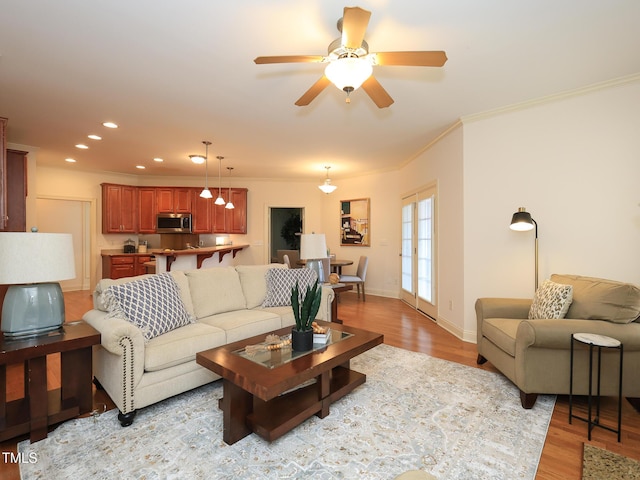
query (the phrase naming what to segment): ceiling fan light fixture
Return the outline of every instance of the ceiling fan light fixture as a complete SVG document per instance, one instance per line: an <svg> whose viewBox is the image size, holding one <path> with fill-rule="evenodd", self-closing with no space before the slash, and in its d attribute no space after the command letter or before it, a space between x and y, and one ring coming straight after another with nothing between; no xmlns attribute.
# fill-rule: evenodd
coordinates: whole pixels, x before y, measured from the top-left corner
<svg viewBox="0 0 640 480"><path fill-rule="evenodd" d="M373 68L371 63L367 57L345 56L332 61L326 66L324 74L338 89L343 90L349 88L356 90L373 74Z"/></svg>
<svg viewBox="0 0 640 480"><path fill-rule="evenodd" d="M328 176L329 170L332 167L328 166L323 167L327 170L326 174L326 178L323 184L318 186L319 189L326 194L330 194L331 193L337 189L337 186L331 184L331 180Z"/></svg>

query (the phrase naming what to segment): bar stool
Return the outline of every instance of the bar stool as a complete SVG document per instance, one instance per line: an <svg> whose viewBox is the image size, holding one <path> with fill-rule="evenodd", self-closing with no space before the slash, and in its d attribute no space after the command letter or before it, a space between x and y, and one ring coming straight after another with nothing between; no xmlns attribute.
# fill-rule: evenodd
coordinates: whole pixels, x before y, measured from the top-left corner
<svg viewBox="0 0 640 480"><path fill-rule="evenodd" d="M617 434L617 441L621 442L621 412L622 390L623 344L618 340L604 335L586 333L574 333L571 337L570 380L569 407L569 423L572 424L572 417L588 423L588 440L591 441L591 431L596 426L610 431ZM600 423L600 391L601 369L601 354L603 348L614 349L619 350L619 368L618 391L618 413L617 430ZM589 381L588 404L588 419L572 413L573 380L574 348L574 342L578 342L589 346ZM594 418L592 415L593 383L593 353L594 347L597 347L597 372L596 413Z"/></svg>

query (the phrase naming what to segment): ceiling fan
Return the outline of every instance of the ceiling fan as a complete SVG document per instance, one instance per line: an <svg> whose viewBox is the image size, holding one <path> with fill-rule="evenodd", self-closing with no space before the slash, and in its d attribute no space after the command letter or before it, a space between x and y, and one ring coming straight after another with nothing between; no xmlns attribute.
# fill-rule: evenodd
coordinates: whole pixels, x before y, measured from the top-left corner
<svg viewBox="0 0 640 480"><path fill-rule="evenodd" d="M369 47L364 38L371 14L372 13L359 7L345 7L343 16L338 22L337 26L342 35L328 46L328 56L316 55L263 56L254 59L255 64L292 63L327 63L324 75L294 103L299 106L306 106L312 101L331 83L347 93L346 103L350 102L349 94L361 86L379 108L389 107L394 101L372 74L373 66L422 66L441 67L448 60L444 51L410 51L369 53Z"/></svg>

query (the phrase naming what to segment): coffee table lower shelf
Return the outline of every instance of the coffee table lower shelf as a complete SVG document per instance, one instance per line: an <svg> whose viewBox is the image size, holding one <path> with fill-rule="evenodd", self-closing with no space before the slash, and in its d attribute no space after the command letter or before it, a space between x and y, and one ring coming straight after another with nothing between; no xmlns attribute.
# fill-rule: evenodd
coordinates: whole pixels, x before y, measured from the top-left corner
<svg viewBox="0 0 640 480"><path fill-rule="evenodd" d="M227 380L223 380L223 397L218 404L223 411L224 423L223 440L228 444L232 444L253 432L270 442L277 439L314 415L323 418L328 415L330 404L345 396L366 381L366 375L340 366L318 376L315 383L281 395L268 401L263 400L240 388Z"/></svg>
<svg viewBox="0 0 640 480"><path fill-rule="evenodd" d="M367 377L363 374L340 366L333 370L328 395L322 396L322 380L318 379L317 383L304 387L266 402L255 397L252 413L247 417L248 423L254 432L266 440L273 441L280 437L314 415L324 418L329 414L329 405L346 395L359 386L365 383Z"/></svg>

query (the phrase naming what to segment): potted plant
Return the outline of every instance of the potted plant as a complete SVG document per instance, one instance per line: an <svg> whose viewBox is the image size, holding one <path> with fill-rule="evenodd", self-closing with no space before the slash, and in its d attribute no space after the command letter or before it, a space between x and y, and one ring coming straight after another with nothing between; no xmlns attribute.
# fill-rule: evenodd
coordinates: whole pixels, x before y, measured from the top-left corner
<svg viewBox="0 0 640 480"><path fill-rule="evenodd" d="M300 298L300 291L298 281L292 289L291 296L291 303L295 319L295 327L292 328L292 349L295 351L307 351L312 349L313 345L313 333L312 324L316 316L320 306L322 291L322 287L316 280L313 286L307 286L304 297Z"/></svg>

